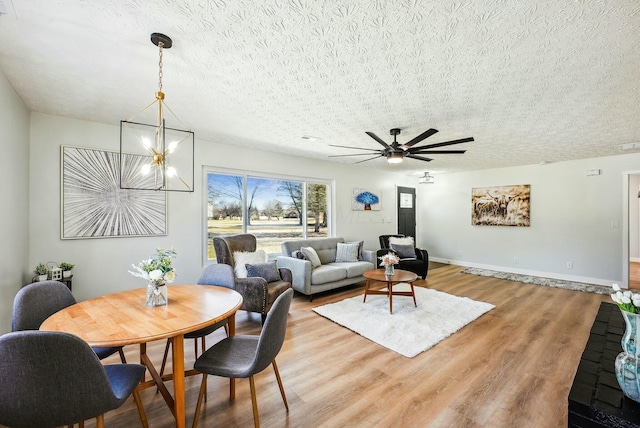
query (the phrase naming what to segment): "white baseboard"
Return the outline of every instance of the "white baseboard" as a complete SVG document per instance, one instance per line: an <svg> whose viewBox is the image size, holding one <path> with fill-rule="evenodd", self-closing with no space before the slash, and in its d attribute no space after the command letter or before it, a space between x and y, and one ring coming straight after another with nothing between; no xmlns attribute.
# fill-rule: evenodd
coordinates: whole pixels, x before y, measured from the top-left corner
<svg viewBox="0 0 640 428"><path fill-rule="evenodd" d="M456 265L466 267L471 267L491 270L503 272L547 278L598 285L608 286L612 286L613 283L619 283L622 288L626 288L619 281L596 278L571 275L567 275L549 272L520 269L515 269L511 267L499 266L474 263L463 261L430 257L430 261Z"/></svg>
<svg viewBox="0 0 640 428"><path fill-rule="evenodd" d="M633 262L640 263L640 258L630 258L630 262Z"/></svg>

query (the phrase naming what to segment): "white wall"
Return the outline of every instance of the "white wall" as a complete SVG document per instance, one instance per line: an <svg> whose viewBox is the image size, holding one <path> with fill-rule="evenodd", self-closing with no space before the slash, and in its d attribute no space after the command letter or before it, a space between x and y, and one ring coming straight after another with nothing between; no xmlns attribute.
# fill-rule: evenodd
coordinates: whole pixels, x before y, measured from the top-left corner
<svg viewBox="0 0 640 428"><path fill-rule="evenodd" d="M348 240L365 239L365 249L377 249L379 234L394 233L396 229L395 202L395 184L415 186L415 179L402 174L376 172L360 167L302 158L238 147L231 144L206 142L198 139L197 129L195 154L196 162L195 193L168 193L168 236L157 237L113 238L66 240L60 240L60 145L69 145L119 151L119 124L107 125L36 113L31 114L31 148L32 152L31 177L33 184L30 195L32 207L30 219L31 236L30 243L30 264L65 261L75 263L73 285L74 295L80 300L120 290L143 287L142 280L128 274L131 265L153 253L155 248L174 246L179 254L176 260L177 283L192 283L196 281L203 266L204 236L203 213L206 208L203 201L202 172L204 165L255 171L276 174L284 174L335 180L336 186L336 235ZM369 187L381 190L383 211L351 212L351 195L353 187ZM383 218L391 218L391 223L382 223Z"/></svg>
<svg viewBox="0 0 640 428"><path fill-rule="evenodd" d="M0 199L2 203L0 227L0 273L0 333L10 331L11 324L11 310L14 297L19 288L31 278L32 274L28 258L29 229L27 220L29 211L29 111L7 80L4 74L0 71L0 145L2 152L0 159Z"/></svg>
<svg viewBox="0 0 640 428"><path fill-rule="evenodd" d="M629 255L630 261L640 261L640 206L639 202L640 182L640 175L630 175L629 179Z"/></svg>
<svg viewBox="0 0 640 428"><path fill-rule="evenodd" d="M627 238L623 236L623 187L623 172L637 170L640 163L640 153L619 156L462 173L438 175L433 185L420 185L419 190L421 237L433 259L462 265L607 285L622 281L623 245ZM471 188L518 184L531 184L531 227L471 226ZM601 176L586 176L586 170L601 169ZM568 270L566 262L572 262L573 268Z"/></svg>

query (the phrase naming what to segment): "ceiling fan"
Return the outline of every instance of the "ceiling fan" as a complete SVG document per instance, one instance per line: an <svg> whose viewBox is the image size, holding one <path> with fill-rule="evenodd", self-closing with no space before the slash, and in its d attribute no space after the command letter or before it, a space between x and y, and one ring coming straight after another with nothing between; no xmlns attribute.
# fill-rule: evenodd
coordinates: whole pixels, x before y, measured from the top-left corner
<svg viewBox="0 0 640 428"><path fill-rule="evenodd" d="M434 154L463 154L467 150L431 150L435 148L474 141L472 137L415 147L414 146L418 143L438 132L436 129L431 128L406 143L402 144L397 142L397 137L400 133L402 129L396 128L390 129L390 135L394 136L394 141L390 144L388 144L371 131L365 133L375 140L385 148L381 149L369 149L358 147L334 145L329 146L336 147L364 150L377 153L375 156L354 163L361 163L381 157L386 157L389 164L401 163L405 157L429 162L433 159L421 155ZM371 155L373 153L356 153L358 154L336 155L331 155L328 157L361 156Z"/></svg>

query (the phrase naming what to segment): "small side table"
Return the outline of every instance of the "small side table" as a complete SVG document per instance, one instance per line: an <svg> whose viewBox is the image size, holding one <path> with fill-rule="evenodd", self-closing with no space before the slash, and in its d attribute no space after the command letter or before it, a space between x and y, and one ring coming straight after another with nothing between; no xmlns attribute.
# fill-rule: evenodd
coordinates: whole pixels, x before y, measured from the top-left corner
<svg viewBox="0 0 640 428"><path fill-rule="evenodd" d="M367 280L365 287L364 298L363 302L366 302L366 298L368 294L380 294L389 296L390 313L392 313L392 301L393 295L409 296L413 297L414 305L417 306L413 283L417 280L417 276L415 273L395 268L394 275L390 276L385 275L385 270L383 269L364 271L363 275ZM370 290L369 287L372 280L385 283L387 284L387 291L375 290ZM407 283L411 286L411 291L393 291L393 286L400 283Z"/></svg>
<svg viewBox="0 0 640 428"><path fill-rule="evenodd" d="M58 281L63 283L70 289L68 290L72 291L72 281L73 275L72 275L68 277L64 277Z"/></svg>

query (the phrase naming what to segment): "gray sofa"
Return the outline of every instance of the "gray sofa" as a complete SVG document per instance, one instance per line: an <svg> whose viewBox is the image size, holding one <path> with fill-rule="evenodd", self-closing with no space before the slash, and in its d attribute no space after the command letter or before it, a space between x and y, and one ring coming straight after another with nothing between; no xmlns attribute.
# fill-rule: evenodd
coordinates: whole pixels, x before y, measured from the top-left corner
<svg viewBox="0 0 640 428"><path fill-rule="evenodd" d="M360 260L352 262L336 262L337 243L345 243L344 238L312 238L314 239L287 241L281 244L282 250L282 256L277 256L277 264L279 268L289 268L292 273L292 286L295 290L312 298L313 294L357 283L365 280L362 273L376 268L374 251L362 250ZM322 264L312 269L312 263L308 260L298 258L297 254L301 247L313 247L316 251Z"/></svg>

